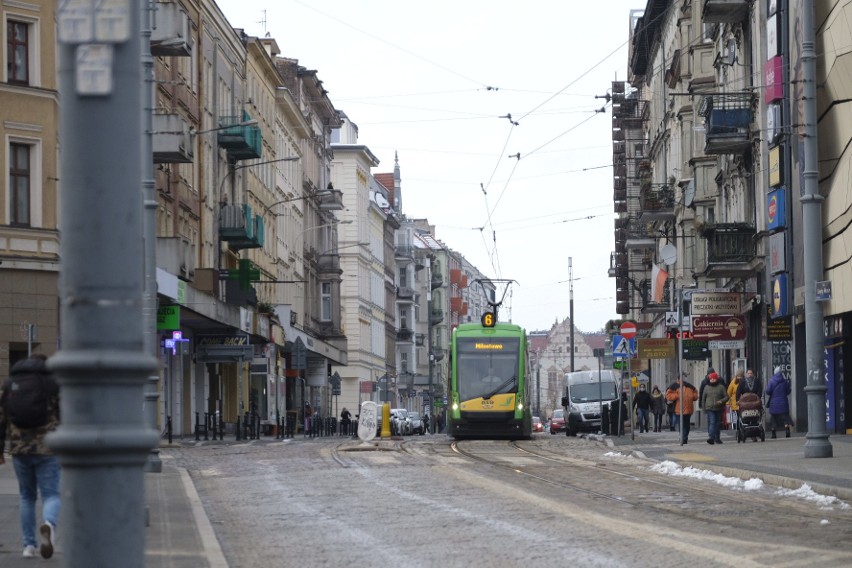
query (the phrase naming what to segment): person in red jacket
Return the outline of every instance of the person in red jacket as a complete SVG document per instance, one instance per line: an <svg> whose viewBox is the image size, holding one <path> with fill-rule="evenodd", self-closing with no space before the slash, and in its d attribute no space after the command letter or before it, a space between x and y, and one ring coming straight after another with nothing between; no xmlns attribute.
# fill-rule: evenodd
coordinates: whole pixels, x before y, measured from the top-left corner
<svg viewBox="0 0 852 568"><path fill-rule="evenodd" d="M674 410L681 425L681 443L687 445L690 428L690 424L691 416L694 411L694 404L698 399L698 390L683 378L683 388L681 389L681 383L682 379L679 377L666 389L666 400L674 402ZM683 389L683 397L680 396Z"/></svg>

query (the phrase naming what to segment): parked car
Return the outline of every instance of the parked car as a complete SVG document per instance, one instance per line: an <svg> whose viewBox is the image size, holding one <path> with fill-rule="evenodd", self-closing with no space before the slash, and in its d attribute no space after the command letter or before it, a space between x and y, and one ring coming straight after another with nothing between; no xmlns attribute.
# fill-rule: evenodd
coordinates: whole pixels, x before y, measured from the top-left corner
<svg viewBox="0 0 852 568"><path fill-rule="evenodd" d="M401 408L395 408L390 410L391 416L392 434L403 436L411 434L407 418L408 410Z"/></svg>
<svg viewBox="0 0 852 568"><path fill-rule="evenodd" d="M532 430L534 433L539 432L544 432L544 426L539 416L532 416Z"/></svg>
<svg viewBox="0 0 852 568"><path fill-rule="evenodd" d="M422 418L418 412L412 411L407 412L407 420L409 424L409 432L412 434L425 435L425 424Z"/></svg>
<svg viewBox="0 0 852 568"><path fill-rule="evenodd" d="M564 409L558 409L553 411L550 419L549 424L550 433L553 435L559 432L563 432L566 430L566 426L564 416Z"/></svg>

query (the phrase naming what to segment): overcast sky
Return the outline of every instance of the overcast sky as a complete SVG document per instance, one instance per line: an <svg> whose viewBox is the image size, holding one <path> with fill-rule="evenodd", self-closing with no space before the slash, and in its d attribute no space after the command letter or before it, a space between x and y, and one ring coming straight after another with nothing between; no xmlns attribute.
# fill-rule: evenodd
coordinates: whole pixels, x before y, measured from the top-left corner
<svg viewBox="0 0 852 568"><path fill-rule="evenodd" d="M489 277L517 280L500 311L500 320L511 319L529 330L546 329L569 315L569 257L573 258L574 320L582 331L596 331L615 315L615 281L607 276L613 241L611 111L603 99L614 79L625 80L630 9L644 9L644 0L567 1L435 0L425 3L394 0L216 0L231 23L251 35L275 38L284 56L298 59L302 66L316 70L334 105L359 126L359 142L368 146L381 162L373 173L392 172L397 151L402 177L403 213L412 218L426 218L436 226L436 237L463 255Z"/></svg>

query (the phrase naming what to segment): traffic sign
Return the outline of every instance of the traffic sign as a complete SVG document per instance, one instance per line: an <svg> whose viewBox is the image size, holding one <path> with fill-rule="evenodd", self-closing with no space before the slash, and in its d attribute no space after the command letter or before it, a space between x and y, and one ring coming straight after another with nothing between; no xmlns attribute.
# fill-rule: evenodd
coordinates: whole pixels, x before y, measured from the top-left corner
<svg viewBox="0 0 852 568"><path fill-rule="evenodd" d="M635 323L631 322L626 322L621 325L619 329L620 335L626 339L631 339L635 338L637 332L637 328Z"/></svg>
<svg viewBox="0 0 852 568"><path fill-rule="evenodd" d="M635 339L626 339L620 335L614 335L612 338L612 356L618 358L633 358L635 351Z"/></svg>

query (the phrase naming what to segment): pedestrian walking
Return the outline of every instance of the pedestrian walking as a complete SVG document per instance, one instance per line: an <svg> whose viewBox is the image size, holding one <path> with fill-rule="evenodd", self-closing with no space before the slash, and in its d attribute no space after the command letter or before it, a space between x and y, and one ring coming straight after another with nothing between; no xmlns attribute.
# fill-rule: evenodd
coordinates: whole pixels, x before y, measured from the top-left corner
<svg viewBox="0 0 852 568"><path fill-rule="evenodd" d="M665 395L667 400L674 402L674 411L678 418L678 422L681 426L681 431L680 436L682 444L687 444L691 425L690 423L691 417L694 411L694 404L698 399L698 391L692 384L678 376L675 382L668 387ZM683 390L683 397L681 397L681 390Z"/></svg>
<svg viewBox="0 0 852 568"><path fill-rule="evenodd" d="M652 403L651 408L654 418L654 432L661 432L663 417L667 411L667 406L665 398L657 385L655 385L652 390L651 395Z"/></svg>
<svg viewBox="0 0 852 568"><path fill-rule="evenodd" d="M640 384L633 401L633 407L638 416L637 417L640 433L647 432L649 428L649 417L652 401L650 394L647 392L645 384Z"/></svg>
<svg viewBox="0 0 852 568"><path fill-rule="evenodd" d="M703 395L704 390L709 383L709 378L710 374L716 373L715 369L712 366L708 368L707 372L701 382L700 382L698 391L699 397L699 408L701 408L701 402Z"/></svg>
<svg viewBox="0 0 852 568"><path fill-rule="evenodd" d="M752 393L757 395L762 401L764 392L763 388L763 384L760 378L755 376L753 369L748 369L745 374L745 378L739 382L736 394L736 399L738 402L742 395L746 393Z"/></svg>
<svg viewBox="0 0 852 568"><path fill-rule="evenodd" d="M351 414L345 406L341 412L341 434L349 435L350 431L351 421Z"/></svg>
<svg viewBox="0 0 852 568"><path fill-rule="evenodd" d="M722 444L720 433L722 418L722 413L728 400L728 394L717 373L713 372L708 377L708 383L703 392L701 402L701 406L707 415L708 444Z"/></svg>
<svg viewBox="0 0 852 568"><path fill-rule="evenodd" d="M785 437L789 438L791 435L790 428L793 422L790 416L790 410L788 397L791 392L791 382L784 375L780 366L777 366L775 371L768 384L766 390L767 404L770 416L770 420L771 438L777 438L776 430L782 427L785 429Z"/></svg>
<svg viewBox="0 0 852 568"><path fill-rule="evenodd" d="M740 381L744 380L744 375L742 371L738 371L728 386L727 391L729 399L727 403L731 412L731 425L735 428L737 427L739 405L738 404L737 393Z"/></svg>
<svg viewBox="0 0 852 568"><path fill-rule="evenodd" d="M8 432L10 445L9 450L19 485L20 501L20 521L23 538L23 557L32 558L36 556L36 504L39 491L42 499L42 523L39 528L41 540L39 550L42 558L49 558L53 555L60 508L59 482L60 478L60 464L45 444L45 436L56 429L59 423L59 388L52 374L48 371L45 355L35 354L29 358L15 363L0 392L0 466L6 462L3 453Z"/></svg>

